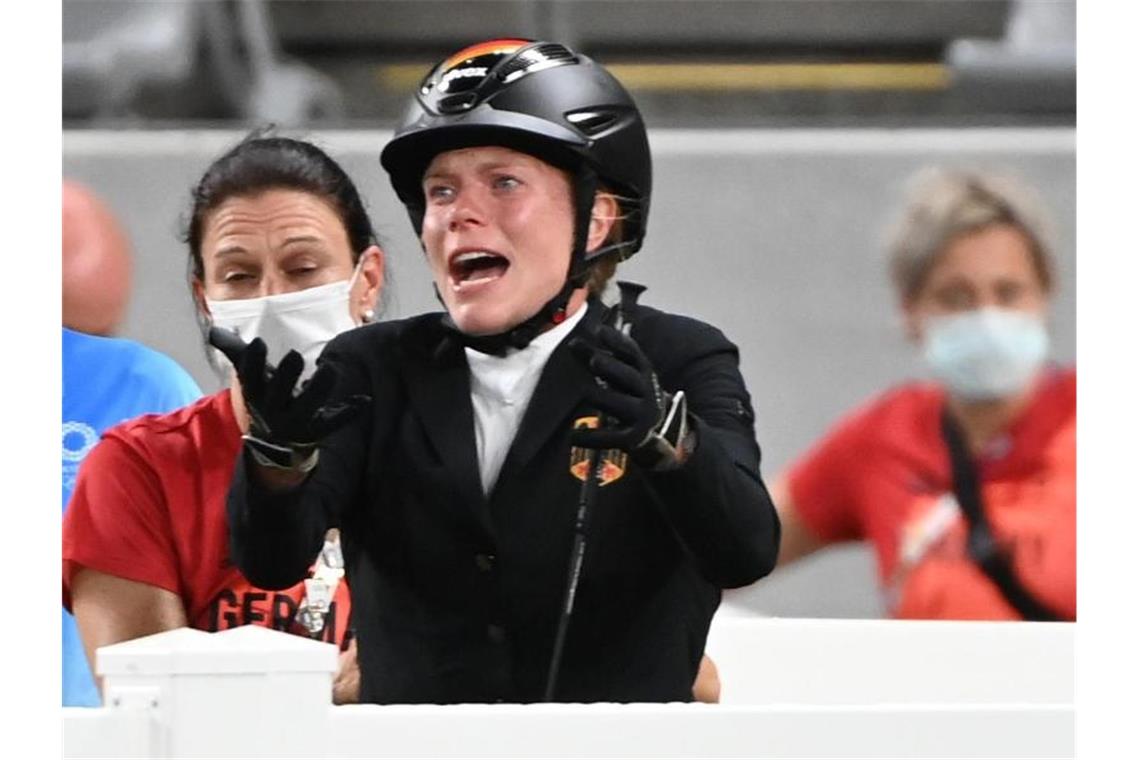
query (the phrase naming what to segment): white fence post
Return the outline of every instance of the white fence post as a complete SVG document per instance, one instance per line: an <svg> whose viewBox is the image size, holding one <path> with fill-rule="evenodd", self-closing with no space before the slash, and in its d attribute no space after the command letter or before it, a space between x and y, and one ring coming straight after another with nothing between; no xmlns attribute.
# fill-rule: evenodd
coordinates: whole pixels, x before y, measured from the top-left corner
<svg viewBox="0 0 1140 760"><path fill-rule="evenodd" d="M277 758L325 756L328 750L332 676L337 664L336 646L256 626L246 626L216 633L183 628L101 648L96 655L97 670L104 678L104 704L108 710L149 711L150 717L149 755L160 758L219 757Z"/></svg>

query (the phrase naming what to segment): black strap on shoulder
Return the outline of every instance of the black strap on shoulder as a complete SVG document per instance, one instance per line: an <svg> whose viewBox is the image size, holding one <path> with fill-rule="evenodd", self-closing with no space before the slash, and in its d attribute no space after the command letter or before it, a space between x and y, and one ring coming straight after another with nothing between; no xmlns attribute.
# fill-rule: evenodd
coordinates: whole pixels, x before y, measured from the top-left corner
<svg viewBox="0 0 1140 760"><path fill-rule="evenodd" d="M1027 621L1056 621L1064 619L1041 602L1024 587L1015 572L1010 557L1005 548L998 543L992 532L985 513L976 471L961 430L947 409L942 412L941 429L950 454L954 492L968 525L967 549L971 558L994 584L1008 603Z"/></svg>

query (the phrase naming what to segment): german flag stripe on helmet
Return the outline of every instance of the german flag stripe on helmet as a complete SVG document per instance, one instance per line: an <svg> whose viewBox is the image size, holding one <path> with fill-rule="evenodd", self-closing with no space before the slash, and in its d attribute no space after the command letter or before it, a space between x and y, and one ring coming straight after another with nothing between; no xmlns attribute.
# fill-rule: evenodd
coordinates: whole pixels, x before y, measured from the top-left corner
<svg viewBox="0 0 1140 760"><path fill-rule="evenodd" d="M502 53L510 53L516 51L522 47L531 43L531 40L519 39L497 39L476 44L459 51L446 60L441 68L442 71L446 71L465 60L489 54Z"/></svg>

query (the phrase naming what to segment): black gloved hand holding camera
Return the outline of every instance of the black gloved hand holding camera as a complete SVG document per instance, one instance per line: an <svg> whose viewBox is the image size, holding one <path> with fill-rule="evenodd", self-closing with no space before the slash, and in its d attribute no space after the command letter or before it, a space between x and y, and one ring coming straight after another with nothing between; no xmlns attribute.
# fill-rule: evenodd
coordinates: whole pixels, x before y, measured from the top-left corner
<svg viewBox="0 0 1140 760"><path fill-rule="evenodd" d="M319 441L348 422L359 408L370 402L369 396L355 395L338 404L329 404L337 379L335 367L323 363L296 394L294 389L304 368L304 360L297 351L289 351L275 368L266 362L266 342L256 337L247 344L233 332L213 327L209 330L209 343L224 353L234 367L241 386L243 398L250 417L249 431L243 436L247 450L259 465L304 474L317 465Z"/></svg>
<svg viewBox="0 0 1140 760"><path fill-rule="evenodd" d="M615 448L624 450L639 464L649 469L664 470L680 467L696 445L689 426L684 391L670 393L663 390L648 359L631 337L608 325L602 325L595 331L593 344L576 338L568 345L585 363L598 382L586 392L588 400L605 414L598 428L579 428L570 433L573 446L598 449Z"/></svg>

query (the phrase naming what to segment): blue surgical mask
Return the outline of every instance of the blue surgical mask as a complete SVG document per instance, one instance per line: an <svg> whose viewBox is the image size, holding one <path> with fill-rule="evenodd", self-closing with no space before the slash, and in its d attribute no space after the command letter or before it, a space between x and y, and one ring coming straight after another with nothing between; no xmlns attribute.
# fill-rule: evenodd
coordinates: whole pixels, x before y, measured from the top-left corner
<svg viewBox="0 0 1140 760"><path fill-rule="evenodd" d="M1004 309L986 308L950 315L930 318L926 321L923 348L924 357L936 377L953 396L969 401L990 400L1013 396L1026 388L1043 365L1049 349L1049 340L1042 317L1034 313Z"/></svg>

